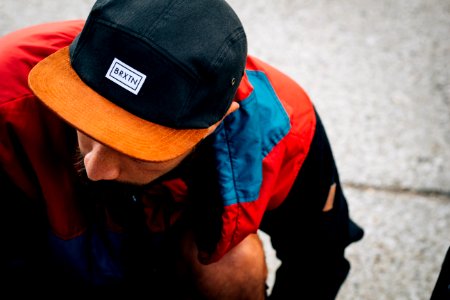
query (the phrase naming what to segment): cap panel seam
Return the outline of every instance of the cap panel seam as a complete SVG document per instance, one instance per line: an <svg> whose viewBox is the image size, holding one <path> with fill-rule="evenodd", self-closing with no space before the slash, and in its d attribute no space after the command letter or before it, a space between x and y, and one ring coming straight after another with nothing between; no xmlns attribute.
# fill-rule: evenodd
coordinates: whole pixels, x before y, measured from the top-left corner
<svg viewBox="0 0 450 300"><path fill-rule="evenodd" d="M83 48L87 41L83 38L80 42L81 35L89 35L92 30L92 25L94 21L90 18L88 18L85 25L84 24L83 30L74 38L74 42L76 39L77 43L75 49L73 50L73 54L70 58L71 63L77 60L78 56L81 51L79 51Z"/></svg>
<svg viewBox="0 0 450 300"><path fill-rule="evenodd" d="M221 66L223 61L227 55L227 49L231 47L234 43L238 42L240 39L245 38L245 33L242 27L238 27L240 28L235 29L225 40L217 52L218 53L216 58L210 65L210 69L215 71L217 67Z"/></svg>
<svg viewBox="0 0 450 300"><path fill-rule="evenodd" d="M171 11L173 6L175 6L177 2L181 2L184 0L173 0L169 5L168 4L164 10L154 22L152 27L151 27L144 33L150 35L151 35L157 26L158 25L160 24L161 19L162 19L168 15L168 11Z"/></svg>
<svg viewBox="0 0 450 300"><path fill-rule="evenodd" d="M122 33L127 35L133 38L142 43L143 42L145 43L157 52L163 57L168 59L171 63L175 65L182 70L185 74L194 79L197 80L199 79L197 75L188 69L190 68L185 67L183 63L178 60L169 52L155 43L150 39L132 30L125 26L118 24L114 24L102 18L97 18L97 22L103 25L107 26L116 30L120 30Z"/></svg>

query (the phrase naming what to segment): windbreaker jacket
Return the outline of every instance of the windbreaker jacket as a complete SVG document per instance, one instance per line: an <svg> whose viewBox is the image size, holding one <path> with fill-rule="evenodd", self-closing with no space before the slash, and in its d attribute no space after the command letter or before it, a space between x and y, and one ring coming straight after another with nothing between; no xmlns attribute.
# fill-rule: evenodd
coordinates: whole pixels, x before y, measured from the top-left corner
<svg viewBox="0 0 450 300"><path fill-rule="evenodd" d="M5 236L14 241L21 241L6 254L5 262L11 263L16 255L30 250L31 244L38 241L30 237L30 233L41 229L46 232L46 250L50 251L54 260L65 265L64 269L95 282L102 283L109 276L120 277L120 267L115 266L114 257L91 228L91 215L84 210L89 199L99 197L94 193L89 194L74 166L77 148L75 131L41 103L33 94L27 85L27 76L32 67L43 58L69 44L81 30L84 23L80 20L45 24L27 28L0 38L0 184L4 206L12 212L19 207L20 215L5 216L3 225L15 229ZM213 247L200 247L200 258L205 263L210 263L218 260L249 234L257 231L265 211L269 209L276 209L285 199L306 156L313 136L316 122L313 105L301 87L286 75L255 57L249 56L244 77L234 99L240 103L240 109L228 116L209 139L208 145L214 164L203 166L213 172L218 188L212 191L206 188L194 196L203 198L203 203L216 198L221 204L219 232ZM179 178L169 178L150 191L145 198L144 212L154 217L147 217L147 224L151 231L164 231L155 209L158 197L162 192L169 195L173 203L184 203L190 193L189 184ZM120 249L120 234L123 228L111 221L112 217L108 213L105 221L110 229L107 235L115 236L113 246ZM20 225L41 219L46 219L33 229ZM179 212L171 213L171 224L176 221ZM39 259L40 252L36 250L32 258ZM93 268L97 275L91 275ZM3 215L11 213L4 210Z"/></svg>

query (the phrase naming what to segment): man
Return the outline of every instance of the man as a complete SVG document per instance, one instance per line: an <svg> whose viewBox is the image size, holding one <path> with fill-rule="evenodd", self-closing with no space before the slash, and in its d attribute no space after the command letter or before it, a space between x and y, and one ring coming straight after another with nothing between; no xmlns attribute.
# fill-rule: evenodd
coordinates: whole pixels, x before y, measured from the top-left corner
<svg viewBox="0 0 450 300"><path fill-rule="evenodd" d="M64 287L70 290L139 293L158 299L265 299L266 267L262 245L256 233L259 228L268 233L281 261L271 299L301 298L308 295L315 299L334 299L349 270L349 264L343 255L346 246L362 237L363 231L350 220L346 202L326 134L311 102L300 86L278 70L247 53L247 42L242 24L231 8L222 0L152 0L101 0L96 2L86 21L70 21L39 25L10 34L0 39L0 141L1 181L4 194L2 222L3 249L2 269L7 287L28 286L45 290Z"/></svg>
<svg viewBox="0 0 450 300"><path fill-rule="evenodd" d="M435 284L431 293L430 300L434 300L447 299L450 297L450 245L446 252L437 278Z"/></svg>

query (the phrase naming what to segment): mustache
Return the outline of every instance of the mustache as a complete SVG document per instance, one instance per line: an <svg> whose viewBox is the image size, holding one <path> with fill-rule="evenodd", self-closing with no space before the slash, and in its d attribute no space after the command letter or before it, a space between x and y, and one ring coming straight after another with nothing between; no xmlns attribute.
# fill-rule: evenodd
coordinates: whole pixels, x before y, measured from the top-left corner
<svg viewBox="0 0 450 300"><path fill-rule="evenodd" d="M81 152L80 148L78 147L76 147L76 148L73 161L75 162L73 163L76 171L79 176L85 176L87 180L88 179L87 177L86 170L84 162L84 156Z"/></svg>

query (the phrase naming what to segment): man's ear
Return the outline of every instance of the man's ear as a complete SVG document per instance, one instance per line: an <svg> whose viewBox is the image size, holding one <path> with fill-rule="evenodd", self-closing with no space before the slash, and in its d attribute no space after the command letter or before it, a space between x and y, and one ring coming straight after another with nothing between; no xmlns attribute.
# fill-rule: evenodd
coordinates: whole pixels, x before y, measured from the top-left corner
<svg viewBox="0 0 450 300"><path fill-rule="evenodd" d="M226 113L222 119L216 123L212 125L208 128L208 132L207 136L211 134L228 115L234 112L239 109L239 103L235 101L232 101L232 102Z"/></svg>
<svg viewBox="0 0 450 300"><path fill-rule="evenodd" d="M238 102L234 101L232 101L232 102L224 117L223 117L221 121L230 114L240 108L238 107L240 106Z"/></svg>

